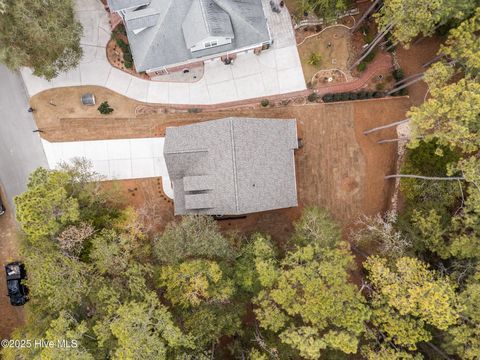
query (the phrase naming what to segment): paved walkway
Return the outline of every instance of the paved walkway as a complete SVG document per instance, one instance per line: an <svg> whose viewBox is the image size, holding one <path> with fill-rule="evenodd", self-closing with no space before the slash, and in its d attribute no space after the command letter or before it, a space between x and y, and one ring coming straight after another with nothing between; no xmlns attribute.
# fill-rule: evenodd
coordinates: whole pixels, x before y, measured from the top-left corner
<svg viewBox="0 0 480 360"><path fill-rule="evenodd" d="M76 13L84 28L84 32L81 42L84 54L80 64L77 68L65 73L50 81L34 76L29 68L24 68L21 72L30 96L51 88L58 87L86 85L96 85L106 87L116 92L142 102L177 104L214 104L292 92L306 89L301 64L296 46L293 30L289 29L290 16L285 8L281 14L275 14L266 5L268 22L275 42L272 48L256 56L252 53L240 54L233 65L226 66L219 60L205 62L205 73L202 79L194 83L162 82L147 81L130 75L111 66L106 57L106 45L110 38L110 28L107 14L99 0L76 0ZM261 0L267 5L269 0Z"/></svg>
<svg viewBox="0 0 480 360"><path fill-rule="evenodd" d="M390 69L393 67L391 57L390 55L382 52L376 55L375 62L368 64L366 71L362 73L361 77L354 81L324 86L318 88L317 93L321 96L330 93L334 93L349 92L358 90L362 88L372 78L377 74L382 71Z"/></svg>

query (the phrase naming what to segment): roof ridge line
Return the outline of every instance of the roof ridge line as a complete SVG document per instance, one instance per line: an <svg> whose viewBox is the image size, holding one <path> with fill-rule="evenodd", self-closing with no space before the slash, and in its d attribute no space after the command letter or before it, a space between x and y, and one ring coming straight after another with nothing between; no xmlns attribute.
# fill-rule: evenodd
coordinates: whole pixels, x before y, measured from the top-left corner
<svg viewBox="0 0 480 360"><path fill-rule="evenodd" d="M234 129L233 118L231 117L228 119L230 123L230 129L231 141L232 151L233 173L234 183L235 205L237 213L239 212L238 195L238 185L237 176L236 159L235 144L234 133Z"/></svg>
<svg viewBox="0 0 480 360"><path fill-rule="evenodd" d="M233 11L234 14L233 15L220 4L216 1L218 0L213 0L213 2L227 13L230 17L234 17L238 19L252 29L256 34L261 35L262 35L255 27L242 16L239 15ZM264 19L266 23L266 17L265 12L262 4L262 10L264 14ZM232 26L233 28L233 23Z"/></svg>
<svg viewBox="0 0 480 360"><path fill-rule="evenodd" d="M204 23L206 27L207 31L207 32L211 37L212 35L211 30L209 24L209 23L207 20L206 13L205 13L206 11L204 7L204 0L197 0L200 2L200 6Z"/></svg>

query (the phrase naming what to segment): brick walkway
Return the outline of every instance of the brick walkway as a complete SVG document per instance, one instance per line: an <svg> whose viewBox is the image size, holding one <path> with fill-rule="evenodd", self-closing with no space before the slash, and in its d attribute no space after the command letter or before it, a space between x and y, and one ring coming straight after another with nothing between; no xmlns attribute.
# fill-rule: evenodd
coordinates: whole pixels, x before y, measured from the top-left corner
<svg viewBox="0 0 480 360"><path fill-rule="evenodd" d="M349 92L361 89L371 78L380 72L387 70L393 67L392 60L390 55L382 52L375 57L375 61L367 66L366 70L361 77L354 81L343 83L326 86L322 86L318 88L317 93L322 96L328 93L334 93Z"/></svg>

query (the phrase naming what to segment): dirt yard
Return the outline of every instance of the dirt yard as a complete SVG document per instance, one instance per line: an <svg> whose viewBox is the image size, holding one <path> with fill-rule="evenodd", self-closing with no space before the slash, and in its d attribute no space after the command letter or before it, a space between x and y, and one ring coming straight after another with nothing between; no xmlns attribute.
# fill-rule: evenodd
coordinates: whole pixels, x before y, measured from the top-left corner
<svg viewBox="0 0 480 360"><path fill-rule="evenodd" d="M15 307L10 304L8 296L6 296L7 292L4 266L10 262L19 260L18 255L18 233L12 212L8 208L4 215L0 216L0 262L1 266L0 287L0 339L8 339L14 329L20 326L24 323L24 307Z"/></svg>
<svg viewBox="0 0 480 360"><path fill-rule="evenodd" d="M315 35L307 39L305 39L303 43L299 44L298 49L306 82L314 82L314 77L320 70L339 69L344 73L348 73L348 64L350 49L350 34L349 29L340 25L325 29L319 35ZM313 53L319 56L319 61L317 65L308 63Z"/></svg>
<svg viewBox="0 0 480 360"><path fill-rule="evenodd" d="M378 145L376 140L393 137L395 131L391 129L364 137L362 130L401 119L410 106L409 98L392 98L329 104L313 104L268 108L255 108L224 111L205 111L197 113L151 114L135 117L135 106L140 104L103 89L95 89L96 96L108 100L116 110L112 118L99 116L95 109L73 105L65 117L59 117L60 104L75 103L82 89L74 89L52 90L34 97L32 101L37 107L36 117L40 128L52 128L41 135L51 141L64 141L163 136L165 127L232 116L283 118L295 118L298 122L299 137L303 139L304 147L296 152L296 160L299 207L250 215L244 219L220 221L221 226L226 230L238 230L247 234L258 230L270 233L279 241L285 240L291 228L291 222L298 218L304 206L315 205L327 208L347 229L360 214L372 214L385 210L388 204L392 184L384 181L383 176L393 171L396 157L396 144ZM173 217L173 207L161 190L160 178L116 181L127 201L144 213L157 214L151 217L152 227L161 230ZM59 105L53 106L48 104L48 98L55 98Z"/></svg>
<svg viewBox="0 0 480 360"><path fill-rule="evenodd" d="M427 69L423 65L435 57L440 47L440 43L444 41L441 37L435 36L430 38L426 38L417 43L414 39L409 49L398 48L397 53L399 63L404 72L406 77L410 75L425 71ZM420 81L408 87L408 91L413 105L417 106L423 103L428 89L427 85L424 81Z"/></svg>

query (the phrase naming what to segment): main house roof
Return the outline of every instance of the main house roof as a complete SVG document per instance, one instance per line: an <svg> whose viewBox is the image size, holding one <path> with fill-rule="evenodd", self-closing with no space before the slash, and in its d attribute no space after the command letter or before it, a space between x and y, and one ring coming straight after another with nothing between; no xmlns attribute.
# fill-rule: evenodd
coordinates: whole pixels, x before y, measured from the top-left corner
<svg viewBox="0 0 480 360"><path fill-rule="evenodd" d="M296 121L292 119L287 120L242 118L228 118L184 126L167 128L164 149L164 155L170 179L173 183L175 215L186 214L238 215L289 207L297 206L297 198L294 157L294 149L298 148Z"/></svg>
<svg viewBox="0 0 480 360"><path fill-rule="evenodd" d="M138 4L144 3L148 0L108 0L111 11L118 11L124 8L129 8L125 16L128 38L137 71L144 71L162 68L170 65L184 63L194 59L244 48L263 43L271 42L270 36L261 0L152 0L146 5L141 6L139 10L131 10ZM230 44L223 45L193 52L189 49L194 45L210 36L219 36L233 39ZM142 31L138 32L138 26L128 26L133 17L136 24L141 23L142 13L137 16L136 12L141 11L147 10L145 22L149 26ZM152 19L155 19L152 26Z"/></svg>

